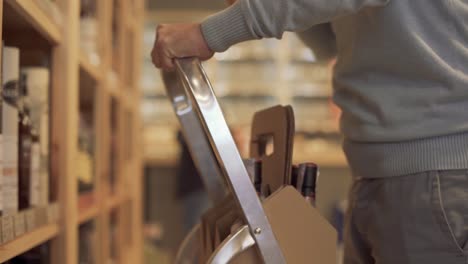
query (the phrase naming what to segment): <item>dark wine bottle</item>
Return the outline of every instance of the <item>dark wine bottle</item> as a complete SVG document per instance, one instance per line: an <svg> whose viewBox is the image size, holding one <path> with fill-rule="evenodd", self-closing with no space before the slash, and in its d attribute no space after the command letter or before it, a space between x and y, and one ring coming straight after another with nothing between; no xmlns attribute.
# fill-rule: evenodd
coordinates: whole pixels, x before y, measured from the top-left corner
<svg viewBox="0 0 468 264"><path fill-rule="evenodd" d="M23 77L20 84L20 91L17 102L19 113L18 136L19 134L18 155L18 164L19 186L19 210L30 208L31 182L31 149L33 141L31 120L29 107L24 99L24 98L27 93L27 89Z"/></svg>
<svg viewBox="0 0 468 264"><path fill-rule="evenodd" d="M260 198L262 198L262 162L260 159L256 159L254 165L254 186L257 193Z"/></svg>
<svg viewBox="0 0 468 264"><path fill-rule="evenodd" d="M298 183L297 187L306 200L314 207L316 202L316 189L317 181L319 173L318 166L313 163L304 163L299 165L298 174Z"/></svg>
<svg viewBox="0 0 468 264"><path fill-rule="evenodd" d="M296 165L292 165L291 174L291 176L290 185L294 187L295 188L297 187L297 183L298 173L299 167Z"/></svg>

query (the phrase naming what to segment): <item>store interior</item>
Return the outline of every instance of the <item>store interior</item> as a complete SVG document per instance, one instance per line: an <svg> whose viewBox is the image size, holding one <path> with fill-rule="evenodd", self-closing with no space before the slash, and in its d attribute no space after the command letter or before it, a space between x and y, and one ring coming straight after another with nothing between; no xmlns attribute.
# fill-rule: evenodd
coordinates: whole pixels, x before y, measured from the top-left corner
<svg viewBox="0 0 468 264"><path fill-rule="evenodd" d="M2 157L0 185L0 263L60 264L173 263L182 242L203 212L212 206L194 167L187 169L184 164L187 160L180 124L168 97L161 73L153 66L150 55L155 38L155 29L159 23L178 23L200 21L228 5L222 0L2 0L0 4L2 47L2 104L1 113ZM293 106L295 121L293 164L312 162L319 166L320 175L317 184L316 209L338 231L337 252L338 264L342 253L341 241L346 198L351 179L349 170L341 148L341 137L338 130L339 111L331 99L331 73L334 62L334 43L329 25L320 25L315 49L308 48L295 33L286 33L281 40L271 39L241 43L202 63L242 158L248 158L254 113L276 105Z"/></svg>

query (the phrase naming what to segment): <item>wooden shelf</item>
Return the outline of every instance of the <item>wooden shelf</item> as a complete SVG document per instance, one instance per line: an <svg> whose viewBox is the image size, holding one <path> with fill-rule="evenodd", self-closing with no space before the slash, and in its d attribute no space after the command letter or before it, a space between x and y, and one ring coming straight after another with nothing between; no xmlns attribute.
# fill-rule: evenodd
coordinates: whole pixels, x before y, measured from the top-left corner
<svg viewBox="0 0 468 264"><path fill-rule="evenodd" d="M99 211L97 204L95 195L93 191L89 191L91 192L86 192L79 195L78 202L78 223L81 224L88 221L89 220L96 217Z"/></svg>
<svg viewBox="0 0 468 264"><path fill-rule="evenodd" d="M92 64L87 57L86 54L81 53L80 56L79 60L81 70L84 72L92 79L96 82L97 82L100 80L101 76L101 71L100 67Z"/></svg>
<svg viewBox="0 0 468 264"><path fill-rule="evenodd" d="M80 225L93 219L94 218L96 218L99 212L99 210L98 206L94 205L92 205L88 207L85 207L79 210L78 220L78 224Z"/></svg>
<svg viewBox="0 0 468 264"><path fill-rule="evenodd" d="M0 246L0 263L2 263L39 245L55 237L59 232L59 225L56 223L41 227L20 237L12 241L7 243Z"/></svg>
<svg viewBox="0 0 468 264"><path fill-rule="evenodd" d="M19 32L29 28L36 30L45 38L54 44L59 44L62 38L61 31L57 24L39 7L36 1L28 0L4 0L4 18L5 23L4 27L9 31L15 31Z"/></svg>

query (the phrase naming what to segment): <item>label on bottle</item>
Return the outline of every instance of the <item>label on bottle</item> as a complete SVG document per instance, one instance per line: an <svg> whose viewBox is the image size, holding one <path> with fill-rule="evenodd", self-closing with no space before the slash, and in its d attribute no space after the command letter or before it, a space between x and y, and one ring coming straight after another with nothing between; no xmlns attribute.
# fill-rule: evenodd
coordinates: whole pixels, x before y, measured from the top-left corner
<svg viewBox="0 0 468 264"><path fill-rule="evenodd" d="M25 211L26 217L26 227L28 231L32 231L37 228L36 219L36 212L34 209L30 209Z"/></svg>
<svg viewBox="0 0 468 264"><path fill-rule="evenodd" d="M54 211L53 205L51 205L47 207L47 221L49 224L55 222Z"/></svg>
<svg viewBox="0 0 468 264"><path fill-rule="evenodd" d="M2 230L2 242L5 243L10 241L14 239L14 229L13 218L10 216L5 216L1 218Z"/></svg>
<svg viewBox="0 0 468 264"><path fill-rule="evenodd" d="M40 226L48 224L49 222L48 223L47 207L37 207L39 208L34 208L35 214L36 212L35 218L37 227L38 226Z"/></svg>
<svg viewBox="0 0 468 264"><path fill-rule="evenodd" d="M3 145L4 151L3 182L3 210L5 214L12 214L18 212L18 172L17 168L18 160L18 144L17 137L11 136L5 136Z"/></svg>
<svg viewBox="0 0 468 264"><path fill-rule="evenodd" d="M2 146L3 150L3 191L3 210L5 214L15 214L18 210L18 138L18 110L9 104L4 103L2 106L3 144Z"/></svg>
<svg viewBox="0 0 468 264"><path fill-rule="evenodd" d="M30 177L30 205L33 206L39 206L40 204L41 181L40 164L40 145L38 142L34 142L31 147L31 154Z"/></svg>
<svg viewBox="0 0 468 264"><path fill-rule="evenodd" d="M47 209L47 213L48 223L53 223L57 221L59 217L58 203L52 203L54 204L50 204Z"/></svg>
<svg viewBox="0 0 468 264"><path fill-rule="evenodd" d="M42 170L41 168L40 173L40 179L39 198L39 202L40 206L47 206L49 203L49 175L48 170Z"/></svg>
<svg viewBox="0 0 468 264"><path fill-rule="evenodd" d="M13 216L14 220L14 225L15 237L17 237L23 235L26 231L25 215L24 212L19 212L21 213L16 214Z"/></svg>

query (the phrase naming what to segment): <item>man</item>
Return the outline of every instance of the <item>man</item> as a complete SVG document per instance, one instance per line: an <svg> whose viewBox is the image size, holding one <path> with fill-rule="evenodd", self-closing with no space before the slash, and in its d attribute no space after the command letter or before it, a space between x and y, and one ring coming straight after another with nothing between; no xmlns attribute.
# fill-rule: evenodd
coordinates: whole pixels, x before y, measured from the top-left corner
<svg viewBox="0 0 468 264"><path fill-rule="evenodd" d="M239 0L229 8L208 18L200 24L160 25L157 30L157 38L152 54L155 65L166 70L173 69L173 58L194 56L204 59L210 58L214 52L222 52L236 43L248 40L273 37L280 38L285 31L302 31L316 24L331 21L337 38L338 59L334 72L334 101L342 108L341 129L344 135L343 147L355 178L350 195L350 209L348 213L345 240L345 263L420 264L468 264L468 26L468 0Z"/></svg>

